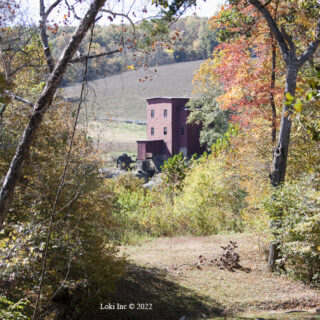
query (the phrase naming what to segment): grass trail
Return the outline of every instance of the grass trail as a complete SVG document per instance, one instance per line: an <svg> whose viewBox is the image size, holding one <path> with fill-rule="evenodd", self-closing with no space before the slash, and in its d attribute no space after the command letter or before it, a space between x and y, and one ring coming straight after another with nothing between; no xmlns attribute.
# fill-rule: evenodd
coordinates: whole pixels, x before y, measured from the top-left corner
<svg viewBox="0 0 320 320"><path fill-rule="evenodd" d="M284 275L271 274L267 272L265 259L260 238L252 234L234 234L232 235L221 235L206 237L188 237L162 238L153 240L140 245L124 247L123 251L128 257L130 263L128 267L128 274L112 298L114 302L131 303L152 303L153 310L105 311L107 319L226 319L320 319L319 315L315 314L315 308L320 306L320 298L319 291L289 279ZM232 272L220 269L214 265L205 263L219 256L222 252L221 246L225 246L231 240L237 242L239 247L237 251L240 255L240 264L244 269ZM205 262L199 265L199 255L206 258Z"/></svg>

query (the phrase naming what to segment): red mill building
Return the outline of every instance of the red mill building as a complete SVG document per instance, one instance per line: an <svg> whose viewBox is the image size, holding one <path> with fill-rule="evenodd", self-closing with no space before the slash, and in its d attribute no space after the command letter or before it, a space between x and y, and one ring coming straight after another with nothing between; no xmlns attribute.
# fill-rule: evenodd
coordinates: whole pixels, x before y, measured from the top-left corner
<svg viewBox="0 0 320 320"><path fill-rule="evenodd" d="M200 146L199 137L200 126L193 124L187 124L187 118L190 112L189 108L185 106L189 99L187 98L172 98L158 97L147 99L147 140L137 141L138 147L138 160L145 160L156 156L164 160L165 160L180 152L181 152L186 156L190 156L195 153L200 154L205 150Z"/></svg>

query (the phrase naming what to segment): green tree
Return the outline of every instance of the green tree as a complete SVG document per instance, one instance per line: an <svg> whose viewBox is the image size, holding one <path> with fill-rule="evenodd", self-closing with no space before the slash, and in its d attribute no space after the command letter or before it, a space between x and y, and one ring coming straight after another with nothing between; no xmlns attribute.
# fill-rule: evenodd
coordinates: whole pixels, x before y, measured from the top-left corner
<svg viewBox="0 0 320 320"><path fill-rule="evenodd" d="M206 59L210 57L215 47L219 44L217 35L217 31L210 28L209 21L205 19L201 21L200 29L199 30L200 42L199 46L202 51L202 55L203 59Z"/></svg>
<svg viewBox="0 0 320 320"><path fill-rule="evenodd" d="M199 93L198 97L192 98L188 104L191 108L191 112L188 118L188 122L192 123L201 124L200 141L202 145L206 145L208 150L210 150L212 145L219 139L223 137L229 126L230 110L221 110L215 98L219 96L220 90L215 88L211 88L206 91L206 93Z"/></svg>
<svg viewBox="0 0 320 320"><path fill-rule="evenodd" d="M163 180L165 184L169 194L171 198L177 193L182 190L183 186L183 182L187 171L193 160L192 158L190 162L185 158L182 152L175 155L171 158L164 162L164 163L161 167Z"/></svg>

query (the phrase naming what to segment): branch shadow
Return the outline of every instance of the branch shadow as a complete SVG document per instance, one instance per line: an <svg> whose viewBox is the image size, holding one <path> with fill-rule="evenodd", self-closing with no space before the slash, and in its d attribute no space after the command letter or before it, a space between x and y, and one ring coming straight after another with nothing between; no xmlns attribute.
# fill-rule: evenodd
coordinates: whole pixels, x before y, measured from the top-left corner
<svg viewBox="0 0 320 320"><path fill-rule="evenodd" d="M187 320L206 318L215 316L219 317L224 315L224 311L219 303L204 295L199 295L192 290L182 286L170 280L166 271L156 268L148 268L139 266L129 263L126 277L119 282L116 291L109 297L110 301L105 301L105 306L109 303L117 308L117 304L126 306L126 310L100 310L97 319L120 320L140 320L189 319ZM134 305L134 309L129 309L129 304ZM140 307L149 309L151 310L144 310Z"/></svg>

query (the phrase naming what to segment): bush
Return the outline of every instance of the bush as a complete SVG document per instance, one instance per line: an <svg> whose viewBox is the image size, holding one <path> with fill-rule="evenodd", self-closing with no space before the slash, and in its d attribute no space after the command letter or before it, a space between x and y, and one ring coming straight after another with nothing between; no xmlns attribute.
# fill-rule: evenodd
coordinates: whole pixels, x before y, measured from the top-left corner
<svg viewBox="0 0 320 320"><path fill-rule="evenodd" d="M114 229L113 238L118 241L126 243L130 241L145 232L141 228L141 221L142 217L141 212L141 208L143 207L148 190L142 187L144 180L136 177L131 173L127 173L120 176L113 180L108 180L109 187L114 194L114 202L115 204L113 212L113 219L119 223L119 227Z"/></svg>
<svg viewBox="0 0 320 320"><path fill-rule="evenodd" d="M165 163L161 166L162 172L162 179L166 188L166 192L171 199L176 195L183 189L183 185L186 174L188 170L195 158L195 157L191 158L189 162L186 156L185 158L182 152L175 155L171 158L164 162Z"/></svg>
<svg viewBox="0 0 320 320"><path fill-rule="evenodd" d="M312 187L309 181L304 180L298 182L288 183L274 191L273 194L264 201L263 206L265 211L271 218L275 241L279 242L281 258L277 261L277 265L284 265L287 272L294 277L306 283L310 283L316 285L320 284L320 195L319 191Z"/></svg>
<svg viewBox="0 0 320 320"><path fill-rule="evenodd" d="M204 157L193 168L187 175L184 181L184 187L180 195L175 198L174 212L181 222L184 221L184 227L186 232L200 235L217 233L223 231L239 231L242 227L240 212L245 205L245 200L246 192L240 188L240 178L226 171L222 162L211 157Z"/></svg>
<svg viewBox="0 0 320 320"><path fill-rule="evenodd" d="M114 189L117 195L117 200L116 204L117 210L115 214L118 221L122 223L124 232L120 234L120 239L125 242L130 241L130 237L141 236L169 236L185 234L207 235L225 231L237 231L242 230L242 224L240 216L241 209L246 205L245 200L246 193L240 187L240 181L239 177L226 172L223 163L211 157L204 156L198 160L193 161L192 167L184 170L185 179L179 179L180 191L173 194L168 191L168 184L165 177L162 184L151 190L133 187L136 183L134 178L131 178L131 187L120 187L125 178L115 182Z"/></svg>
<svg viewBox="0 0 320 320"><path fill-rule="evenodd" d="M25 310L27 306L28 302L26 299L22 299L15 303L9 300L4 296L0 294L0 318L3 320L30 320L30 318L29 317L25 315Z"/></svg>

